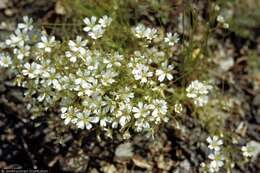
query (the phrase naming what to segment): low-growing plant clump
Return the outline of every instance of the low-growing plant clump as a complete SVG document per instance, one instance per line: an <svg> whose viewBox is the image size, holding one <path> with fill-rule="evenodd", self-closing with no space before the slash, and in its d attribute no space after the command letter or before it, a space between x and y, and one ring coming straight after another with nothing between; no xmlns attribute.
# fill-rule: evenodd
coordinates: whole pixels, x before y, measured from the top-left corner
<svg viewBox="0 0 260 173"><path fill-rule="evenodd" d="M73 39L58 38L37 26L30 17L24 16L22 22L18 24L13 34L9 36L1 46L0 61L0 67L9 71L14 78L14 85L24 88L24 97L33 119L40 116L47 112L55 112L67 128L77 131L89 131L93 130L100 131L107 137L113 139L116 133L126 140L137 134L156 137L158 130L173 120L178 122L178 117L189 113L198 117L203 126L209 128L209 137L205 140L208 144L208 159L200 164L200 172L219 172L224 168L229 172L239 160L234 159L234 152L244 158L244 162L255 156L255 150L257 146L253 143L239 146L237 141L228 139L230 134L225 134L223 129L225 118L214 117L209 114L207 118L203 115L211 113L207 110L219 109L220 112L229 109L228 99L224 98L218 87L215 79L209 77L208 69L212 64L211 60L205 60L204 56L210 56L207 45L209 35L215 28L210 28L205 32L208 32L199 44L194 44L195 40L189 40L185 34L167 30L158 26L148 25L141 22L118 31L118 20L106 14L98 16L86 16L82 21L81 32ZM214 20L207 22L209 28L213 22L217 22L214 27L219 27L226 30L230 27L223 16L217 13L221 8L214 3ZM125 40L129 40L129 45L115 46L117 41L110 32L116 31L121 38L123 32L127 32ZM192 74L201 72L205 72L200 77Z"/></svg>

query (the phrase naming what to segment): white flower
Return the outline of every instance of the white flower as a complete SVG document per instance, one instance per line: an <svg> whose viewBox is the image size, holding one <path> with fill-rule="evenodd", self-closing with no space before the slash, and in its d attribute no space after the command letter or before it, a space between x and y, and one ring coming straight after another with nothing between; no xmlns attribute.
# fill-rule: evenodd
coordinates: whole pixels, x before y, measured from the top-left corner
<svg viewBox="0 0 260 173"><path fill-rule="evenodd" d="M92 128L92 124L90 122L90 116L89 118L90 112L86 112L82 113L80 112L76 114L76 123L77 127L81 129L85 129L85 128L89 130Z"/></svg>
<svg viewBox="0 0 260 173"><path fill-rule="evenodd" d="M133 107L132 111L134 112L134 117L137 119L141 117L145 117L150 114L149 107L148 105L143 103L144 102L138 102L138 103L137 107Z"/></svg>
<svg viewBox="0 0 260 173"><path fill-rule="evenodd" d="M49 86L53 86L54 89L61 90L62 88L62 87L59 80L61 77L62 76L58 73L55 72L57 71L53 68L49 68L51 69L48 69L48 73L45 73L43 76L47 78L46 80L42 80L42 83L43 81L45 85L46 84Z"/></svg>
<svg viewBox="0 0 260 173"><path fill-rule="evenodd" d="M132 74L133 74L135 79L137 80L141 80L141 83L145 83L149 80L147 80L148 77L152 77L153 76L153 72L151 72L149 71L149 67L142 64L137 64L135 68L132 70Z"/></svg>
<svg viewBox="0 0 260 173"><path fill-rule="evenodd" d="M71 40L68 42L68 44L70 48L73 52L80 52L81 55L82 53L82 55L86 53L86 49L84 48L87 44L88 42L87 40L83 40L82 37L78 36L77 35L76 40L75 42Z"/></svg>
<svg viewBox="0 0 260 173"><path fill-rule="evenodd" d="M209 165L209 168L210 172L218 172L221 167L223 167L224 163L223 160L224 162L224 157L219 153L213 153L215 154L211 154L207 157L210 157L208 158L212 160Z"/></svg>
<svg viewBox="0 0 260 173"><path fill-rule="evenodd" d="M73 89L76 91L78 91L78 96L82 96L85 95L90 96L93 92L92 87L93 89L93 84L92 86L91 82L84 80L83 80L79 78L80 79L76 79L75 81L76 87Z"/></svg>
<svg viewBox="0 0 260 173"><path fill-rule="evenodd" d="M142 131L150 128L150 126L149 122L148 122L143 119L138 119L135 123L135 131L137 132L141 132Z"/></svg>
<svg viewBox="0 0 260 173"><path fill-rule="evenodd" d="M204 106L208 101L208 97L207 95L212 88L212 86L208 85L202 83L197 80L193 81L192 81L190 85L186 88L187 96L188 97L193 99L196 106Z"/></svg>
<svg viewBox="0 0 260 173"><path fill-rule="evenodd" d="M172 65L168 65L167 67L167 62L165 62L161 64L161 69L157 69L156 72L156 76L158 76L158 80L161 82L164 81L165 78L169 79L167 80L172 80L173 78L172 74L171 73L173 69L173 66Z"/></svg>
<svg viewBox="0 0 260 173"><path fill-rule="evenodd" d="M8 39L5 41L6 45L13 47L19 46L17 47L23 47L26 41L27 42L29 39L29 37L27 33L26 32L26 31L18 29L16 29L14 33L15 34L11 34L9 39Z"/></svg>
<svg viewBox="0 0 260 173"><path fill-rule="evenodd" d="M164 37L164 42L168 44L169 46L173 46L178 43L179 39L179 35L177 33L171 34L173 33L167 33L165 39Z"/></svg>
<svg viewBox="0 0 260 173"><path fill-rule="evenodd" d="M72 108L73 107L66 108L68 107L62 107L61 110L61 118L64 119L64 124L67 125L68 125L70 122L75 121L75 117L74 112Z"/></svg>
<svg viewBox="0 0 260 173"><path fill-rule="evenodd" d="M40 103L41 102L45 99L46 95L45 93L43 94L38 96L37 99Z"/></svg>
<svg viewBox="0 0 260 173"><path fill-rule="evenodd" d="M114 128L114 129L118 127L118 122L116 121L115 120L112 124L112 128Z"/></svg>
<svg viewBox="0 0 260 173"><path fill-rule="evenodd" d="M204 163L206 162L202 162L200 165L201 169L203 173L207 173L208 171L208 166Z"/></svg>
<svg viewBox="0 0 260 173"><path fill-rule="evenodd" d="M155 38L157 37L157 30L153 28L150 28L146 27L142 24L138 24L135 28L132 29L133 32L137 38L144 38L148 40L149 41L150 41Z"/></svg>
<svg viewBox="0 0 260 173"><path fill-rule="evenodd" d="M109 124L111 121L112 120L107 117L103 117L105 118L100 119L100 126L102 127L106 127L108 122Z"/></svg>
<svg viewBox="0 0 260 173"><path fill-rule="evenodd" d="M75 63L77 60L77 54L74 53L70 51L66 51L65 54L66 57L69 58L70 62Z"/></svg>
<svg viewBox="0 0 260 173"><path fill-rule="evenodd" d="M229 28L229 24L227 23L226 22L223 16L222 15L218 15L217 18L217 20L223 28L228 29Z"/></svg>
<svg viewBox="0 0 260 173"><path fill-rule="evenodd" d="M222 15L218 15L217 17L217 21L221 23L224 23L225 21L223 16Z"/></svg>
<svg viewBox="0 0 260 173"><path fill-rule="evenodd" d="M220 9L220 7L217 3L214 7L215 12L216 11L219 11Z"/></svg>
<svg viewBox="0 0 260 173"><path fill-rule="evenodd" d="M41 72L41 65L38 64L34 62L30 64L28 63L24 64L24 68L26 69L22 70L23 75L28 76L30 78L34 78L40 74Z"/></svg>
<svg viewBox="0 0 260 173"><path fill-rule="evenodd" d="M133 32L137 38L144 38L144 33L146 29L146 27L142 24L138 24L135 28L131 29L133 30Z"/></svg>
<svg viewBox="0 0 260 173"><path fill-rule="evenodd" d="M109 70L103 71L101 73L101 78L102 76L101 81L101 83L105 86L107 86L115 82L114 76L115 77L119 74L117 73L111 69L107 69Z"/></svg>
<svg viewBox="0 0 260 173"><path fill-rule="evenodd" d="M152 116L157 117L161 115L165 115L167 113L168 105L167 107L167 102L164 100L154 99L153 101L152 99L152 104L149 105L151 110L152 110Z"/></svg>
<svg viewBox="0 0 260 173"><path fill-rule="evenodd" d="M209 97L207 96L198 96L198 97L194 99L194 104L199 107L201 107L207 104L209 99Z"/></svg>
<svg viewBox="0 0 260 173"><path fill-rule="evenodd" d="M24 16L23 18L23 22L25 23L20 23L18 24L18 28L23 30L27 32L28 31L32 30L33 28L33 24L32 26L33 21L32 18L27 17L29 16Z"/></svg>
<svg viewBox="0 0 260 173"><path fill-rule="evenodd" d="M248 144L247 145L242 147L241 149L243 153L243 156L246 157L252 157L254 154L255 148L252 146Z"/></svg>
<svg viewBox="0 0 260 173"><path fill-rule="evenodd" d="M101 26L105 28L106 27L110 25L112 21L112 18L107 16L106 14L104 17L103 15L103 17L98 20L100 21L98 21Z"/></svg>
<svg viewBox="0 0 260 173"><path fill-rule="evenodd" d="M41 41L43 42L39 42L37 45L38 48L43 49L44 49L45 52L51 52L51 48L55 46L55 38L56 37L52 36L48 39L46 35L42 35L44 36L41 36Z"/></svg>
<svg viewBox="0 0 260 173"><path fill-rule="evenodd" d="M88 32L88 34L91 38L95 40L102 37L105 31L105 27L106 27L111 24L112 18L108 17L106 15L99 19L98 24L97 22L97 18L94 16L93 15L90 19L86 17L84 20L83 20L86 25L87 26L82 29L86 32Z"/></svg>
<svg viewBox="0 0 260 173"><path fill-rule="evenodd" d="M144 33L145 38L149 40L155 39L157 36L157 30L153 28L147 28Z"/></svg>
<svg viewBox="0 0 260 173"><path fill-rule="evenodd" d="M208 144L209 142L208 148L216 151L220 151L220 147L223 143L224 142L220 139L219 138L218 136L214 136L212 137L208 137L207 140Z"/></svg>
<svg viewBox="0 0 260 173"><path fill-rule="evenodd" d="M182 104L178 103L174 105L174 111L177 113L181 113L183 110Z"/></svg>
<svg viewBox="0 0 260 173"><path fill-rule="evenodd" d="M83 21L86 25L87 26L82 29L86 32L88 32L94 28L96 24L97 20L98 19L94 16L93 15L90 19L86 17L86 19L85 17Z"/></svg>
<svg viewBox="0 0 260 173"><path fill-rule="evenodd" d="M228 29L229 28L229 24L228 23L224 23L223 26L223 28Z"/></svg>
<svg viewBox="0 0 260 173"><path fill-rule="evenodd" d="M82 37L78 36L77 37L75 42L71 40L68 43L69 46L71 51L67 51L65 52L65 56L68 57L71 62L75 63L77 60L77 58L85 59L86 57L87 55L88 57L89 50L86 48L84 47L86 46L88 42L87 40L83 40Z"/></svg>
<svg viewBox="0 0 260 173"><path fill-rule="evenodd" d="M96 124L97 123L98 123L100 119L98 118L100 117L94 116L90 117L89 116L89 121Z"/></svg>
<svg viewBox="0 0 260 173"><path fill-rule="evenodd" d="M94 40L102 37L105 30L100 26L102 25L95 25L92 29L88 34L93 40L94 38Z"/></svg>
<svg viewBox="0 0 260 173"><path fill-rule="evenodd" d="M123 117L121 116L126 116L126 117L130 115L132 112L132 105L130 103L126 103L121 101L121 102L118 103L118 107L116 108L115 109L115 117L118 118Z"/></svg>
<svg viewBox="0 0 260 173"><path fill-rule="evenodd" d="M17 55L17 59L21 60L25 57L28 57L30 54L30 46L26 45L23 47L15 48L14 50L14 54Z"/></svg>
<svg viewBox="0 0 260 173"><path fill-rule="evenodd" d="M5 54L0 54L0 66L5 67L7 67L12 64L12 62L11 57Z"/></svg>
<svg viewBox="0 0 260 173"><path fill-rule="evenodd" d="M209 93L209 91L212 87L208 85L206 85L202 83L197 80L193 81L192 81L190 85L186 88L187 96L187 97L191 98L195 98L201 95L205 95Z"/></svg>
<svg viewBox="0 0 260 173"><path fill-rule="evenodd" d="M125 116L121 116L119 120L119 124L123 127L129 122L129 118L128 118Z"/></svg>

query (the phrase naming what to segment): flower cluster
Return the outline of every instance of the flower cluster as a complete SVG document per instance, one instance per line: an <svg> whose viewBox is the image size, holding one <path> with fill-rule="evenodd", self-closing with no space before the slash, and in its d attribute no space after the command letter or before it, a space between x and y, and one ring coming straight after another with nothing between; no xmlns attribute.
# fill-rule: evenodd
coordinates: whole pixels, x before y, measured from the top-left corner
<svg viewBox="0 0 260 173"><path fill-rule="evenodd" d="M112 20L112 18L105 15L99 19L98 20L96 16L92 16L91 18L84 18L83 22L87 25L82 29L86 32L87 32L90 37L95 40L102 37L105 31L105 28L109 26L111 24Z"/></svg>
<svg viewBox="0 0 260 173"><path fill-rule="evenodd" d="M209 98L208 97L209 92L212 88L212 86L211 85L207 85L203 83L198 81L199 80L194 80L196 81L192 81L190 85L186 88L187 96L188 97L192 99L193 99L195 105L199 107L201 107L207 104Z"/></svg>
<svg viewBox="0 0 260 173"><path fill-rule="evenodd" d="M147 39L145 40L150 41L156 38L157 36L157 32L158 32L155 28L151 28L147 27L146 26L142 24L138 24L136 27L132 28L132 31L137 38Z"/></svg>
<svg viewBox="0 0 260 173"><path fill-rule="evenodd" d="M229 27L229 24L227 23L222 15L218 15L216 21L217 19L217 21L220 25L221 26L226 29L230 28Z"/></svg>
<svg viewBox="0 0 260 173"><path fill-rule="evenodd" d="M209 160L210 158L210 162L207 166L204 162L200 164L202 165L201 166L205 172L212 172L210 173L218 172L220 168L224 166L224 157L221 150L221 146L223 145L223 141L217 136L212 136L214 137L209 137L207 138L207 142L209 143L208 147L211 151L211 152L208 156Z"/></svg>
<svg viewBox="0 0 260 173"><path fill-rule="evenodd" d="M104 33L106 28L108 28L112 21L111 17L105 16L98 18L94 16L82 20L86 25L83 29L90 38L78 35L75 40L63 41L56 40L55 36L50 36L44 32L40 32L32 26L32 19L24 16L23 23L19 23L15 31L5 43L6 47L14 51L11 53L0 53L0 66L7 67L15 73L17 77L15 83L19 86L26 88L25 97L29 102L28 109L38 112L59 108L61 117L66 125L83 129L90 129L94 127L99 127L108 132L112 132L113 128L124 132L127 137L130 129L137 132L153 132L155 126L168 121L171 108L165 96L164 91L169 85L173 77L174 62L170 60L171 55L162 49L165 43L172 45L176 44L179 36L168 33L165 39L162 39L160 43L126 54L117 50L108 50L94 47L98 38L105 37ZM144 38L139 41L151 41L157 37L157 30L153 28L149 28L141 24L133 29L135 37ZM180 104L175 106L176 112L182 112L182 107Z"/></svg>

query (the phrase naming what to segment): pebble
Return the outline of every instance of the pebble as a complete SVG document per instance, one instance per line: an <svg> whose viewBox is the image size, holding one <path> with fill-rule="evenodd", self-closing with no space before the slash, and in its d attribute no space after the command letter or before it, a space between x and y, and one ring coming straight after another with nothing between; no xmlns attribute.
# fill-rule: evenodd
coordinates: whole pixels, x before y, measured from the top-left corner
<svg viewBox="0 0 260 173"><path fill-rule="evenodd" d="M132 158L133 154L133 153L132 149L133 151L132 144L128 142L126 143L121 144L116 148L115 153L115 155L116 157L124 159L128 159Z"/></svg>
<svg viewBox="0 0 260 173"><path fill-rule="evenodd" d="M10 0L0 0L0 10L3 9L7 8L8 6L8 1Z"/></svg>

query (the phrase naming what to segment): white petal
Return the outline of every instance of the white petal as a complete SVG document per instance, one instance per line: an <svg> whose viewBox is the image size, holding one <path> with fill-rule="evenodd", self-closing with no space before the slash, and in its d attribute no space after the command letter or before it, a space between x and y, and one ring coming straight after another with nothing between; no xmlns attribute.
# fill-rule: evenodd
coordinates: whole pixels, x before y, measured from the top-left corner
<svg viewBox="0 0 260 173"><path fill-rule="evenodd" d="M127 117L123 116L119 119L119 124L123 127L126 123L126 118Z"/></svg>
<svg viewBox="0 0 260 173"><path fill-rule="evenodd" d="M138 119L139 117L140 119L141 115L140 113L136 113L135 115L134 113L134 117Z"/></svg>
<svg viewBox="0 0 260 173"><path fill-rule="evenodd" d="M78 129L79 128L84 129L85 123L83 121L79 121L77 124Z"/></svg>
<svg viewBox="0 0 260 173"><path fill-rule="evenodd" d="M51 52L51 48L50 47L46 47L45 50L47 52Z"/></svg>
<svg viewBox="0 0 260 173"><path fill-rule="evenodd" d="M84 18L83 22L87 25L91 24L90 23L90 22L89 18L85 17L87 18Z"/></svg>
<svg viewBox="0 0 260 173"><path fill-rule="evenodd" d="M41 42L37 44L37 47L40 48L44 48L45 46L45 44Z"/></svg>
<svg viewBox="0 0 260 173"><path fill-rule="evenodd" d="M165 78L165 74L161 74L158 78L158 79L161 83Z"/></svg>
<svg viewBox="0 0 260 173"><path fill-rule="evenodd" d="M62 107L61 110L62 114L63 113L67 112L67 108L66 107Z"/></svg>
<svg viewBox="0 0 260 173"><path fill-rule="evenodd" d="M139 109L137 107L133 107L132 111L135 112L139 112Z"/></svg>
<svg viewBox="0 0 260 173"><path fill-rule="evenodd" d="M91 117L89 118L90 122L94 123L98 123L99 121L99 117L95 116L96 117Z"/></svg>
<svg viewBox="0 0 260 173"><path fill-rule="evenodd" d="M167 77L168 80L172 80L173 78L173 76L172 75L168 73L167 76Z"/></svg>
<svg viewBox="0 0 260 173"><path fill-rule="evenodd" d="M92 127L92 123L91 125L90 123L86 125L86 127L89 131Z"/></svg>
<svg viewBox="0 0 260 173"><path fill-rule="evenodd" d="M71 118L66 118L64 122L65 125L68 125L71 120Z"/></svg>
<svg viewBox="0 0 260 173"><path fill-rule="evenodd" d="M48 41L46 36L44 34L42 37L41 35L41 39L43 42L47 42Z"/></svg>

